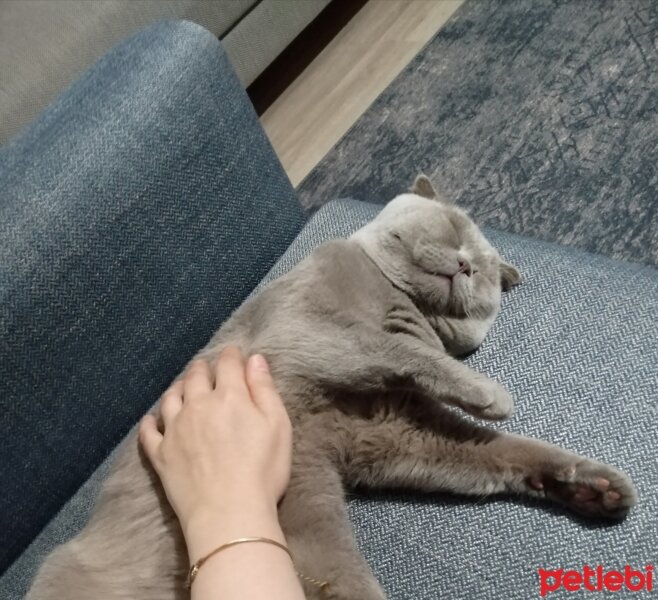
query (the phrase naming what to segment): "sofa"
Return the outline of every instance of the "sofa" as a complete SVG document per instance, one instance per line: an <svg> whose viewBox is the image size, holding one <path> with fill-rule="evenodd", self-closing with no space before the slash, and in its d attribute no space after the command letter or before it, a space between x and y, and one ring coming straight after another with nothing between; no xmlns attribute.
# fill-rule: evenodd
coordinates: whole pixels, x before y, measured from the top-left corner
<svg viewBox="0 0 658 600"><path fill-rule="evenodd" d="M3 536L21 541L5 553L0 598L22 598L45 555L83 527L120 441L158 399L158 395L244 299L289 269L325 240L347 236L374 217L382 206L344 198L331 201L313 215L304 215L219 41L205 29L188 22L170 22L151 27L114 48L0 153L0 179L6 194L2 224L34 231L25 209L36 211L44 228L58 226L72 198L85 197L66 216L92 225L77 227L75 272L51 268L64 241L30 245L28 261L20 236L0 236L0 250L7 260L0 274L4 290L0 374L2 393ZM653 267L619 262L571 248L493 230L484 231L494 246L523 273L523 283L505 295L501 313L481 347L465 361L504 384L517 401L514 417L496 427L547 440L626 470L638 487L639 503L623 522L587 521L556 506L519 497L464 498L441 494L425 496L398 491L349 490L349 508L359 546L391 599L490 599L539 597L539 569L584 571L585 566L624 571L625 566L644 572L654 562L658 525L658 482L656 396L658 272ZM85 184L67 196L59 186L49 192L47 203L39 196L63 151L71 154L75 180ZM116 221L141 243L117 247L97 233ZM72 291L80 311L47 295L53 286ZM116 308L117 333L103 328L107 314ZM549 593L552 598L572 597L564 585ZM51 379L57 381L56 395L38 387ZM184 68L187 74L173 89L167 82ZM180 234L172 240L166 229L169 217ZM156 169L167 182L139 173ZM34 424L45 424L40 435L32 435ZM127 353L137 367L126 372ZM84 142L102 137L99 149ZM45 278L29 266L42 265ZM30 375L35 360L40 376ZM412 182L400 181L400 193Z"/></svg>

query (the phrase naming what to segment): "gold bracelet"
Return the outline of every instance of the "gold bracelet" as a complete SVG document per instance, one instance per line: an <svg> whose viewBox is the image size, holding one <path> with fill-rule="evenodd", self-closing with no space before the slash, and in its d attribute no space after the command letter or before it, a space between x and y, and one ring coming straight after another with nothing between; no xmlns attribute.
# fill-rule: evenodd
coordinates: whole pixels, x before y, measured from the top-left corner
<svg viewBox="0 0 658 600"><path fill-rule="evenodd" d="M189 570L186 582L186 587L190 589L194 580L196 577L201 566L212 556L230 547L241 544L257 542L267 543L278 547L285 551L289 556L294 565L294 560L290 551L286 546L272 539L261 537L246 537L234 540L220 546L216 549L194 563ZM295 569L296 574L302 579L318 587L323 591L327 590L330 582L317 580L302 574Z"/></svg>

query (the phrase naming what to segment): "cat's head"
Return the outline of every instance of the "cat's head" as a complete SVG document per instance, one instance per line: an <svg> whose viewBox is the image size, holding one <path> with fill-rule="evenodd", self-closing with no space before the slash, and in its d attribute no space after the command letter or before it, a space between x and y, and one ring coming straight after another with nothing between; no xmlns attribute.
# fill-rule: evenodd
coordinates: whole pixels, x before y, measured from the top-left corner
<svg viewBox="0 0 658 600"><path fill-rule="evenodd" d="M503 260L465 211L439 197L429 180L421 175L416 180L410 193L402 194L390 201L373 221L355 233L351 238L359 241L363 248L393 284L408 294L421 311L428 316L440 318L435 328L448 348L456 353L472 350L479 345L496 317L500 306L501 292L520 282L521 277L517 269ZM446 341L445 327L453 332Z"/></svg>

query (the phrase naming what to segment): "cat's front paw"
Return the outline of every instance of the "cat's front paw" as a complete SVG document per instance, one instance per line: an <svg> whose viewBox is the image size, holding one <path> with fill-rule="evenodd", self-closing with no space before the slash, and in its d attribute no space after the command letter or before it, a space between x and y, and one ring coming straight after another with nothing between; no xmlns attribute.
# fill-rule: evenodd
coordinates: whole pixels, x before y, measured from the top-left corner
<svg viewBox="0 0 658 600"><path fill-rule="evenodd" d="M462 408L471 414L477 417L489 420L501 420L509 418L513 414L514 406L512 398L508 391L501 385L494 381L484 376L483 376L476 381L468 398L468 402L463 404Z"/></svg>
<svg viewBox="0 0 658 600"><path fill-rule="evenodd" d="M590 459L574 456L574 460L563 464L557 464L551 471L531 476L527 484L538 493L567 506L576 512L589 517L624 518L637 501L637 493L635 487L629 477L621 471L608 465Z"/></svg>

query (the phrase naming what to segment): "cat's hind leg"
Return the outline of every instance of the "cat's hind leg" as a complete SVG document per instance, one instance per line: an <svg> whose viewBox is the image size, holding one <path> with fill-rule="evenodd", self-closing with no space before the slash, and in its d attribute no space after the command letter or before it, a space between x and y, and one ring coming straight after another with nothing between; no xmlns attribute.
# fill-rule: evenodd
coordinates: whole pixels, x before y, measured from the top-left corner
<svg viewBox="0 0 658 600"><path fill-rule="evenodd" d="M279 508L279 519L294 560L296 569L303 575L302 580L306 597L311 600L385 600L386 596L356 546L348 516L342 482L335 466L330 458L318 449L302 448L298 446L293 461L293 471L289 486ZM313 438L310 445L315 445L319 439Z"/></svg>
<svg viewBox="0 0 658 600"><path fill-rule="evenodd" d="M576 454L543 441L493 430L467 422L448 410L433 407L432 425L424 426L414 419L388 412L368 418L351 415L336 416L344 450L341 468L347 483L375 488L393 487L431 491L445 491L463 494L483 496L500 493L522 494L549 499L564 505L576 512L591 517L622 518L637 501L635 488L629 477L616 468Z"/></svg>

